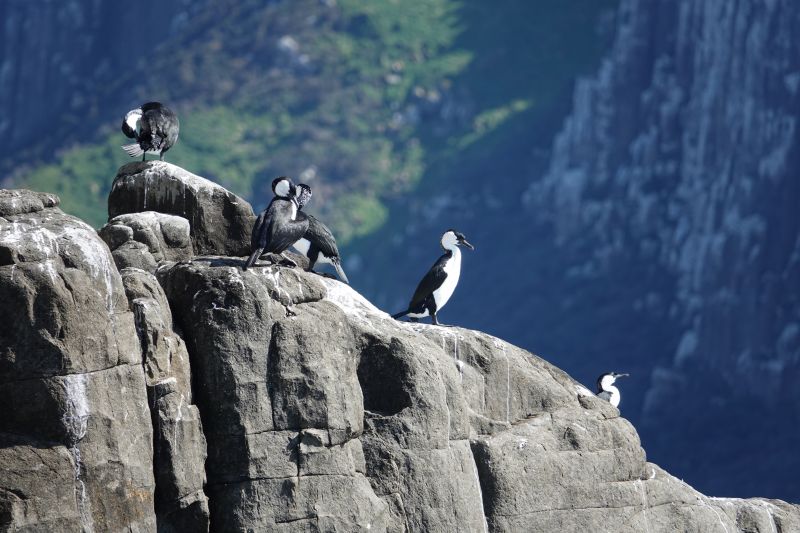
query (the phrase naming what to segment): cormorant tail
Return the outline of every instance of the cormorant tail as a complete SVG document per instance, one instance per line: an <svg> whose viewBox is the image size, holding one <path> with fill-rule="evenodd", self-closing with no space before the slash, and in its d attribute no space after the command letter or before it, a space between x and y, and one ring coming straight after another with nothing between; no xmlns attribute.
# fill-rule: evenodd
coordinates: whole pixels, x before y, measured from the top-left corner
<svg viewBox="0 0 800 533"><path fill-rule="evenodd" d="M403 317L407 315L410 311L411 310L406 310L391 316L394 319L398 319Z"/></svg>
<svg viewBox="0 0 800 533"><path fill-rule="evenodd" d="M254 265L263 252L264 248L258 248L253 251L242 270L246 270Z"/></svg>
<svg viewBox="0 0 800 533"><path fill-rule="evenodd" d="M332 263L336 270L337 274L341 280L347 284L349 284L349 281L341 265L341 261L337 259L333 259Z"/></svg>
<svg viewBox="0 0 800 533"><path fill-rule="evenodd" d="M140 156L144 154L144 150L140 147L138 143L134 143L130 144L121 146L130 157L136 157Z"/></svg>

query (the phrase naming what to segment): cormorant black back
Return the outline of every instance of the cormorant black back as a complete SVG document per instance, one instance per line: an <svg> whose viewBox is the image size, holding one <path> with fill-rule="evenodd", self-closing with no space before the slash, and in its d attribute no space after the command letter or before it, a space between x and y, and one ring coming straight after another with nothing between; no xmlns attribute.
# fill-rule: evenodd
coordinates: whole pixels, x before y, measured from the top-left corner
<svg viewBox="0 0 800 533"><path fill-rule="evenodd" d="M452 295L459 281L461 265L461 252L459 247L463 245L474 251L473 246L468 242L463 234L451 228L443 234L440 243L445 252L434 264L420 282L407 309L394 315L393 318L397 319L407 315L415 322L420 318L430 316L434 325L441 325L438 321L437 314L444 306Z"/></svg>
<svg viewBox="0 0 800 533"><path fill-rule="evenodd" d="M261 212L254 225L251 238L251 246L252 252L243 268L245 270L254 265L260 256L265 253L282 254L295 242L302 237L308 228L309 222L305 217L297 218L299 206L298 189L287 176L273 179L272 188L274 196L267 208ZM307 202L311 195L310 186L303 190L302 200ZM292 260L284 256L287 261L296 266Z"/></svg>
<svg viewBox="0 0 800 533"><path fill-rule="evenodd" d="M132 110L127 113L122 123L121 130L128 137L137 141L121 147L132 157L137 157L141 155L144 162L147 153L159 154L159 159L163 160L164 153L174 145L178 138L180 126L177 116L171 109L158 102L148 102L138 108Z"/></svg>
<svg viewBox="0 0 800 533"><path fill-rule="evenodd" d="M304 218L308 220L309 226L304 236L293 244L294 248L309 259L308 271L312 271L316 263L327 263L333 265L340 279L349 285L349 281L342 267L340 254L334 237L330 229L315 217L299 211L298 219ZM306 204L311 194L310 187L304 184L298 184L298 206L300 210Z"/></svg>
<svg viewBox="0 0 800 533"><path fill-rule="evenodd" d="M626 373L619 374L614 372L608 372L610 373L605 373L598 377L597 382L597 396L605 400L610 402L613 406L618 407L621 399L621 395L619 389L614 384L617 379L630 376Z"/></svg>

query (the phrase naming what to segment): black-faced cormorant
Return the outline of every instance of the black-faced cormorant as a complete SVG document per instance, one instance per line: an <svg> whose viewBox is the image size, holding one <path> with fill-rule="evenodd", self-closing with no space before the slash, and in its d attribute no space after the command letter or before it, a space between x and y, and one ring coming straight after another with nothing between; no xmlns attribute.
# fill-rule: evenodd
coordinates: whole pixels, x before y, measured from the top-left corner
<svg viewBox="0 0 800 533"><path fill-rule="evenodd" d="M460 276L461 262L461 253L459 246L463 245L474 251L474 247L467 240L462 233L450 229L444 233L441 239L441 245L445 252L431 268L420 282L407 309L392 316L396 319L408 315L412 321L416 321L420 318L431 316L433 325L438 325L437 312L442 309L452 295L456 287Z"/></svg>
<svg viewBox="0 0 800 533"><path fill-rule="evenodd" d="M623 377L629 377L627 373L618 374L614 372L610 372L601 375L597 380L597 396L610 402L613 406L618 407L621 397L619 389L614 384L617 379Z"/></svg>
<svg viewBox="0 0 800 533"><path fill-rule="evenodd" d="M244 270L254 265L260 256L265 253L281 254L306 233L309 224L306 218L298 219L297 214L299 209L311 196L310 188L301 189L298 195L298 189L289 178L281 177L273 180L272 189L275 195L269 205L259 216L254 225L251 238L252 253L244 266ZM293 260L282 256L288 261L296 266Z"/></svg>
<svg viewBox="0 0 800 533"><path fill-rule="evenodd" d="M137 109L133 109L127 113L121 127L123 133L128 137L136 140L136 142L121 147L132 157L137 157L141 155L144 162L147 153L159 154L159 159L163 161L163 156L177 141L180 127L178 119L172 110L158 102L148 102Z"/></svg>
<svg viewBox="0 0 800 533"><path fill-rule="evenodd" d="M294 243L293 247L309 259L309 263L308 270L313 272L313 268L316 263L325 263L333 265L340 279L346 283L350 283L341 265L341 257L334 237L330 229L312 215L299 212L298 218L306 217L309 223L308 229L301 239ZM303 184L299 184L297 188L308 187ZM306 203L302 202L301 208Z"/></svg>

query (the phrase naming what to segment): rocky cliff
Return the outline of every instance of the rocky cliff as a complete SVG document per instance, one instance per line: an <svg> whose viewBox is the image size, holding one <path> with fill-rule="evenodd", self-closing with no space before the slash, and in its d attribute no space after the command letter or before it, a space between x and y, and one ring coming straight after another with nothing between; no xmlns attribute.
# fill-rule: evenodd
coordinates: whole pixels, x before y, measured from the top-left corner
<svg viewBox="0 0 800 533"><path fill-rule="evenodd" d="M577 83L572 112L556 139L549 171L529 188L526 199L531 215L552 224L557 255L572 257L569 277L608 286L609 320L627 315L635 333L612 343L620 366L631 369L642 357L654 362L641 413L645 441L652 444L652 451L686 473L705 479L712 490L752 492L755 478L769 479L774 492L798 496L795 475L800 434L784 421L798 419L800 364L800 193L797 125L800 114L800 4L789 1L623 1L618 14L615 44L596 75ZM674 443L674 432L661 431L666 426L689 435L709 453L723 441L734 443L730 453L709 461ZM764 445L771 451L753 459L745 450Z"/></svg>
<svg viewBox="0 0 800 533"><path fill-rule="evenodd" d="M253 215L247 204L212 184L164 162L123 166L115 182L108 211L118 214L99 233L59 210L57 197L24 190L3 190L0 194L0 300L6 318L0 327L0 465L0 528L4 531L535 531L787 531L800 529L800 508L780 501L708 498L647 461L634 427L614 408L545 360L482 332L396 322L345 284L297 269L265 265L242 272L242 257L222 255L237 231L235 217L204 226L201 217L175 215L175 182L186 187L201 213L215 213L235 201L245 218ZM191 244L203 242L205 255L194 255ZM147 261L132 267L136 249Z"/></svg>

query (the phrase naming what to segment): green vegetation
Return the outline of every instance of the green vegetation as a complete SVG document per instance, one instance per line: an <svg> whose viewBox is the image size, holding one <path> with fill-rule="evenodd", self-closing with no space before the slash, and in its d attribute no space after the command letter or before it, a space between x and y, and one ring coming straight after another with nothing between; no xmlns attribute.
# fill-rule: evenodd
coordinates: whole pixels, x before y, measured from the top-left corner
<svg viewBox="0 0 800 533"><path fill-rule="evenodd" d="M592 65L600 52L594 30L599 12L615 4L613 0L507 0L491 4L480 0L339 0L335 8L314 0L305 0L267 5L253 0L234 3L224 10L212 7L193 19L164 55L147 64L148 76L130 76L140 82L139 94L153 95L177 109L182 125L180 139L166 159L214 181L251 200L256 208L263 206L271 179L278 175L298 176L309 168L315 169L311 185L330 201L313 205L332 225L342 243L377 232L392 215L390 204L419 189L439 188L466 172L489 166L510 147L526 143L529 124L539 119L564 92L576 74ZM95 140L63 150L51 160L31 165L17 177L20 185L59 193L63 208L99 227L106 219L106 197L117 168L129 160L119 146L127 142L115 123L99 124Z"/></svg>

